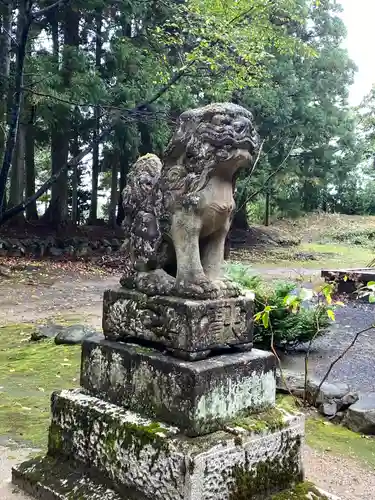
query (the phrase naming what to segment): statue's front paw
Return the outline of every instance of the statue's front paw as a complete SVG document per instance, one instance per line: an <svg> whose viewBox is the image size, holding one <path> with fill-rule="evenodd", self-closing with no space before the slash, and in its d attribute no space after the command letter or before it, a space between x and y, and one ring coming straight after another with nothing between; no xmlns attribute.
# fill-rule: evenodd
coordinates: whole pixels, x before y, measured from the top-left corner
<svg viewBox="0 0 375 500"><path fill-rule="evenodd" d="M223 278L219 280L215 280L215 284L219 287L221 291L223 296L228 297L237 297L243 293L242 289L239 285L228 278Z"/></svg>
<svg viewBox="0 0 375 500"><path fill-rule="evenodd" d="M174 292L176 295L185 297L201 299L214 299L220 297L220 288L217 284L210 280L204 275L202 276L200 275L195 277L181 278L177 277Z"/></svg>

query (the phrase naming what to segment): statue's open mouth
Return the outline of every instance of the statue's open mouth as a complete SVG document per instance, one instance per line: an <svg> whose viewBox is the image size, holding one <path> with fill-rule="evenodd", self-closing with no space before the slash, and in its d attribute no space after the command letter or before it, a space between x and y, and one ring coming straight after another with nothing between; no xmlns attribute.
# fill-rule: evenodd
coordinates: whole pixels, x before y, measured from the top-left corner
<svg viewBox="0 0 375 500"><path fill-rule="evenodd" d="M234 148L247 149L251 151L255 150L259 145L257 140L252 138L248 134L224 133L216 133L212 134L207 134L205 138L209 143L216 147L223 147L228 146Z"/></svg>

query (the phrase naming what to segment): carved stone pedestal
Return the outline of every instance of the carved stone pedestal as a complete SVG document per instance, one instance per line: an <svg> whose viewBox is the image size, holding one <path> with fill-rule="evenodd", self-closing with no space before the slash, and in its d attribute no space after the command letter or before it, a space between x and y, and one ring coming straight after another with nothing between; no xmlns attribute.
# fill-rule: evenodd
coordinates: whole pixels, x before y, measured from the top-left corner
<svg viewBox="0 0 375 500"><path fill-rule="evenodd" d="M205 358L214 350L236 348L242 350L250 350L252 345L254 298L253 294L234 298L225 298L213 300L195 300L169 296L148 296L139 292L120 287L118 289L108 290L104 293L103 329L105 336L110 340L154 342L162 346L175 356L189 360L193 360Z"/></svg>
<svg viewBox="0 0 375 500"><path fill-rule="evenodd" d="M177 426L188 435L198 435L218 430L229 420L237 417L250 409L254 412L268 409L275 404L275 360L272 354L260 350L216 356L200 361L184 361L161 353L154 349L128 344L93 339L84 343L82 353L81 386L94 396L137 412L146 417L159 419L169 424Z"/></svg>
<svg viewBox="0 0 375 500"><path fill-rule="evenodd" d="M121 290L105 292L103 327L107 339L92 338L84 342L82 349L81 389L55 393L52 398L52 415L47 456L24 463L13 470L13 482L37 498L47 500L267 500L273 493L287 489L302 479L301 448L304 428L302 416L289 414L275 405L275 360L272 353L251 349L253 304L251 297L201 301L195 301L170 297L147 297L137 292Z"/></svg>

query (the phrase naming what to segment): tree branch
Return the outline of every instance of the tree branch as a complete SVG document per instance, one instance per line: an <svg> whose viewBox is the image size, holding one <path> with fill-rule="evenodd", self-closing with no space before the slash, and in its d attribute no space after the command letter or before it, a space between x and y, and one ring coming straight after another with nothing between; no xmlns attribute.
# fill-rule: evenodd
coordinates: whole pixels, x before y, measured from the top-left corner
<svg viewBox="0 0 375 500"><path fill-rule="evenodd" d="M340 361L355 344L361 334L366 333L366 332L375 328L375 324L372 324L372 325L356 333L352 341L348 347L331 363L326 373L322 379L314 394L313 401L317 402L316 401L322 386L327 379L335 365Z"/></svg>
<svg viewBox="0 0 375 500"><path fill-rule="evenodd" d="M35 12L31 13L31 19L34 20L39 18L47 14L51 11L61 6L70 2L70 0L57 0L57 1L49 6L42 8Z"/></svg>
<svg viewBox="0 0 375 500"><path fill-rule="evenodd" d="M280 172L283 167L290 156L299 136L296 136L296 137L293 143L289 152L282 162L281 163L267 178L265 182L260 189L259 189L253 193L248 197L245 200L236 210L237 211L241 210L245 205L263 191L270 179L274 177L278 172Z"/></svg>

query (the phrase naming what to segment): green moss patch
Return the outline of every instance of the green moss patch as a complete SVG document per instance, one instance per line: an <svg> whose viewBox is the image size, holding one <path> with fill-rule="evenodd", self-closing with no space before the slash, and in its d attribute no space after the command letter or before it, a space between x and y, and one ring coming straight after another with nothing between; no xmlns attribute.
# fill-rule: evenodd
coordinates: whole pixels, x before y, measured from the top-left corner
<svg viewBox="0 0 375 500"><path fill-rule="evenodd" d="M45 447L47 440L50 417L50 397L53 390L76 387L79 385L80 346L56 346L52 340L35 343L29 341L30 335L34 328L31 324L12 324L0 327L0 441L7 444L13 441L37 447Z"/></svg>
<svg viewBox="0 0 375 500"><path fill-rule="evenodd" d="M276 407L287 412L291 414L299 413L301 409L301 405L298 399L290 395L281 394L277 394L276 397Z"/></svg>
<svg viewBox="0 0 375 500"><path fill-rule="evenodd" d="M301 474L299 470L299 450L301 444L299 438L288 438L284 444L282 458L268 459L257 463L255 467L249 467L249 464L245 462L244 466L234 466L232 473L233 482L229 494L229 500L261 500L267 495L271 495L275 492L281 489L285 489L291 485L302 480Z"/></svg>
<svg viewBox="0 0 375 500"><path fill-rule="evenodd" d="M288 490L272 496L270 500L329 500L326 496L321 494L314 486L312 483L304 482L300 483L292 489Z"/></svg>
<svg viewBox="0 0 375 500"><path fill-rule="evenodd" d="M266 411L239 418L234 419L229 426L240 427L252 432L259 433L265 432L267 431L272 432L283 429L286 425L284 416L283 412L276 408L271 408Z"/></svg>
<svg viewBox="0 0 375 500"><path fill-rule="evenodd" d="M342 426L330 423L319 417L309 417L306 422L306 438L307 444L313 448L325 451L329 451L336 455L340 455L349 456L365 464L375 468L375 438L367 436L362 436Z"/></svg>

